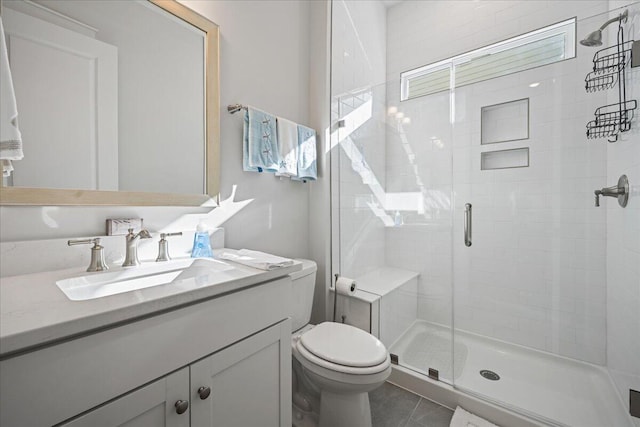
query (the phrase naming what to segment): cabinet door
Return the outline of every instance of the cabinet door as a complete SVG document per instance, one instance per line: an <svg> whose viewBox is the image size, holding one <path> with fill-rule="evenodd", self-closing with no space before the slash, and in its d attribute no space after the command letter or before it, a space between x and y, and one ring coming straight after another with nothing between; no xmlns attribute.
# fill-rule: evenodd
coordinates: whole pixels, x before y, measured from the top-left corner
<svg viewBox="0 0 640 427"><path fill-rule="evenodd" d="M258 427L291 427L291 320L286 320L241 341L217 353L191 365L191 414L193 426ZM210 393L207 397L206 388L210 389ZM198 390L205 390L204 394Z"/></svg>
<svg viewBox="0 0 640 427"><path fill-rule="evenodd" d="M86 413L60 425L66 427L100 427L104 426L149 427L189 427L189 409L188 405L189 387L189 371L187 367L177 371ZM182 414L178 414L176 404L180 399L187 403L180 409L186 409Z"/></svg>

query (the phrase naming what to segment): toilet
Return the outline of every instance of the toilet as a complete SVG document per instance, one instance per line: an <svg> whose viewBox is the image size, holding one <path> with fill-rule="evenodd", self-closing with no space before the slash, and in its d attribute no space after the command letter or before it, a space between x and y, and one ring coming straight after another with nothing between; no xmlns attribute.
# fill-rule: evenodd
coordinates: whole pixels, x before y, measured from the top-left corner
<svg viewBox="0 0 640 427"><path fill-rule="evenodd" d="M297 260L303 263L302 270L291 274L292 284L292 340L293 370L292 374L293 408L292 420L294 427L371 427L371 414L368 393L383 384L391 372L390 356L384 345L372 335L358 328L341 323L325 322L315 325L309 325L313 299L317 266L312 260Z"/></svg>

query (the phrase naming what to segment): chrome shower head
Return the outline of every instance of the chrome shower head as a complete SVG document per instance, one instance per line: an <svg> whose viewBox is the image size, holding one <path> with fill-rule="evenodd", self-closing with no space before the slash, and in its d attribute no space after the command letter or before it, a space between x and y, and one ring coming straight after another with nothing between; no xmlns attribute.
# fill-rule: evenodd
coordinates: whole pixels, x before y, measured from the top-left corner
<svg viewBox="0 0 640 427"><path fill-rule="evenodd" d="M628 10L626 10L617 17L611 19L607 21L597 30L591 33L586 37L579 43L588 47L602 46L602 31L609 25L614 22L626 22L628 15Z"/></svg>
<svg viewBox="0 0 640 427"><path fill-rule="evenodd" d="M602 31L600 30L596 30L580 41L580 45L581 44L588 47L602 46Z"/></svg>

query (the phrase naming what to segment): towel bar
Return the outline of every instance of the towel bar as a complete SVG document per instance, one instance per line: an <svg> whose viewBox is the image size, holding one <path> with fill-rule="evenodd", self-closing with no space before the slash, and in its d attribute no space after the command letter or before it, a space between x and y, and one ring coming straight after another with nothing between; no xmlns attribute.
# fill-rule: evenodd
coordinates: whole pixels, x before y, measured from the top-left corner
<svg viewBox="0 0 640 427"><path fill-rule="evenodd" d="M245 110L243 111L248 111L248 106L240 104L229 104L231 105L227 105L227 110L229 114L234 114L240 111ZM308 178L299 179L304 183L307 183L309 179ZM315 172L315 170L314 170L312 179L316 179ZM314 132L314 140L315 138L315 130ZM277 119L281 119L278 116ZM282 180L282 177L279 178ZM243 150L245 149L244 147Z"/></svg>
<svg viewBox="0 0 640 427"><path fill-rule="evenodd" d="M232 104L234 105L229 105L228 104L227 109L230 114L233 114L239 111L243 110L247 110L247 106L246 106L239 104Z"/></svg>

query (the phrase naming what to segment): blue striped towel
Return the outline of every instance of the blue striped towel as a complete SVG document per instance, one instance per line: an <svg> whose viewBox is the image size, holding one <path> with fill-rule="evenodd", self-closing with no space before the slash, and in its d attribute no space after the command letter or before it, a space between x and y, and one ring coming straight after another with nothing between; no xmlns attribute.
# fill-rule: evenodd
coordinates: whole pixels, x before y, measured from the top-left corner
<svg viewBox="0 0 640 427"><path fill-rule="evenodd" d="M257 172L277 172L279 166L280 160L278 149L276 123L276 117L252 107L248 107L244 117L243 136L243 170Z"/></svg>

